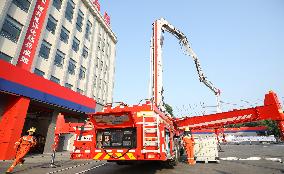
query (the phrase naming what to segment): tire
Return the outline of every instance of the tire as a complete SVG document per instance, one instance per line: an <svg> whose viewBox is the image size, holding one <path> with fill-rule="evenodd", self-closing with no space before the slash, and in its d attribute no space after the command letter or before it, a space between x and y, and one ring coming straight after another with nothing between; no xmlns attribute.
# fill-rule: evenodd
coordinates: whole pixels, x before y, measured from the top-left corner
<svg viewBox="0 0 284 174"><path fill-rule="evenodd" d="M175 154L173 159L167 159L169 160L165 161L165 164L166 168L174 168L174 166L175 166L179 163L180 157L180 150L178 144L179 143L175 143L175 148L174 146L175 150Z"/></svg>

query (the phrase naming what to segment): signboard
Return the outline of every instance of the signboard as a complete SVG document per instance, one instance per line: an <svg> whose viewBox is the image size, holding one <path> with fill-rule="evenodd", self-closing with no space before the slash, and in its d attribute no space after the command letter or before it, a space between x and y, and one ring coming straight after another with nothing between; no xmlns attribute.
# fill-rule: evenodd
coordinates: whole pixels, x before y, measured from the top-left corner
<svg viewBox="0 0 284 174"><path fill-rule="evenodd" d="M98 0L93 0L92 4L96 7L99 12L100 12L100 4Z"/></svg>
<svg viewBox="0 0 284 174"><path fill-rule="evenodd" d="M37 0L29 26L20 52L17 64L17 66L29 71L31 67L35 54L36 49L38 45L38 41L41 33L44 22L48 8L50 0Z"/></svg>
<svg viewBox="0 0 284 174"><path fill-rule="evenodd" d="M96 124L101 125L116 125L126 123L130 121L129 116L127 115L122 115L118 116L112 115L96 115L94 118L96 122Z"/></svg>
<svg viewBox="0 0 284 174"><path fill-rule="evenodd" d="M104 14L104 19L107 25L110 26L110 17L107 13L106 11Z"/></svg>

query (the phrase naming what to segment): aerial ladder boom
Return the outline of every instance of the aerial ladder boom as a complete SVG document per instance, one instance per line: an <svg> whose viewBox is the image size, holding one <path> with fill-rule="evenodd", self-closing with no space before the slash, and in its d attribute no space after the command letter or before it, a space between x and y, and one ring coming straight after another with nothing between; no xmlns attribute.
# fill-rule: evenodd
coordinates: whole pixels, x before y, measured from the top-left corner
<svg viewBox="0 0 284 174"><path fill-rule="evenodd" d="M177 127L181 129L188 127L192 129L213 128L221 128L226 125L258 121L263 120L276 120L281 134L281 139L284 140L284 114L282 108L278 99L274 92L270 91L269 93L265 95L264 104L263 106L259 106L252 108L236 110L225 112L207 115L200 116L188 117L176 119L175 123L176 123Z"/></svg>
<svg viewBox="0 0 284 174"><path fill-rule="evenodd" d="M156 20L153 24L153 36L151 42L152 46L151 47L151 62L153 66L151 70L153 75L152 82L152 98L155 104L159 107L163 106L163 101L162 70L162 52L163 38L161 37L163 32L166 31L170 33L176 37L180 42L181 46L184 48L186 55L190 56L193 58L199 78L200 82L204 83L216 96L217 98L217 107L219 107L219 100L220 90L213 85L207 78L203 72L197 55L196 54L193 50L185 35L179 30L165 20L166 19L160 18L162 19Z"/></svg>

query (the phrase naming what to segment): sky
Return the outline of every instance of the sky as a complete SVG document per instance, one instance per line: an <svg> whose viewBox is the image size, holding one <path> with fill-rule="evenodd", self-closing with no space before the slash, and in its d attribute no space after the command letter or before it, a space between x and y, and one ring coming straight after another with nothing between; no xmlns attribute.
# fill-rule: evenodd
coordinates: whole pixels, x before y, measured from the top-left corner
<svg viewBox="0 0 284 174"><path fill-rule="evenodd" d="M102 14L106 10L111 18L111 27L118 39L116 50L114 101L123 101L129 104L136 104L142 99L148 98L149 80L150 46L150 39L152 35L152 23L162 17L183 32L187 37L199 58L204 72L207 77L221 92L222 110L226 111L235 108L244 108L263 104L264 95L270 90L276 92L281 102L284 102L284 30L284 0L213 0L179 0L175 1L163 0L144 0L138 1L128 0L112 1L100 0ZM163 81L165 102L172 106L176 116L189 115L197 115L215 112L216 103L215 95L198 80L198 76L192 58L184 55L176 38L166 32L163 49L163 64L164 68Z"/></svg>

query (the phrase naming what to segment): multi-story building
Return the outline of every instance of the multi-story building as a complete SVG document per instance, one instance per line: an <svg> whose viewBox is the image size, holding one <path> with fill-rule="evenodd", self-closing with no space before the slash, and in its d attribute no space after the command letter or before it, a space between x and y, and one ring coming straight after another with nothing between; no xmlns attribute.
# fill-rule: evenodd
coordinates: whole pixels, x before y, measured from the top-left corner
<svg viewBox="0 0 284 174"><path fill-rule="evenodd" d="M116 37L104 20L95 10L91 1L85 0L53 0L50 3L45 22L32 66L31 71L38 75L78 92L88 97L96 99L98 104L102 105L112 101L112 97L114 74L114 69L115 49ZM5 0L0 2L2 7L1 12L0 26L1 30L0 45L0 59L3 59L15 65L17 62L25 35L32 13L36 0Z"/></svg>
<svg viewBox="0 0 284 174"><path fill-rule="evenodd" d="M0 104L0 135L4 130L3 126L7 111L7 107L10 103L6 102L12 95L27 98L30 102L27 109L24 124L22 127L22 134L31 125L36 126L41 135L47 139L51 139L52 129L54 129L54 117L60 112L68 113L75 117L69 119L81 120L79 113L86 112L92 112L96 110L100 110L105 103L112 102L112 97L114 84L115 60L115 50L117 39L110 27L107 16L101 15L97 1L89 0L0 0L0 60L2 59L0 67L0 71L4 70L3 66L10 66L15 69L12 73L19 70L20 81L12 80L12 76L0 77L5 81L0 82L0 98L2 98ZM23 57L23 53L27 56L33 55L30 59L30 68L26 69L30 73L26 75L20 70L21 66L17 66ZM25 78L30 78L34 80L35 87L30 86L26 89L28 82L24 82ZM23 50L24 45L27 48L34 49L34 55L28 50ZM13 85L1 87L1 83L5 85L7 81ZM26 42L27 39L34 43L38 43L33 46ZM42 25L42 27L38 33L32 32ZM31 33L39 36L34 38L28 37ZM40 122L38 127L35 123L40 119L46 120ZM40 9L40 3L46 4L45 8ZM91 102L96 103L96 108L94 108L90 106ZM49 94L57 99L48 99ZM41 95L35 95L39 90ZM0 147L3 141L0 137ZM15 66L4 64L7 62ZM38 41L33 42L33 39L38 39ZM45 86L40 89L40 84ZM19 88L14 86L20 84ZM27 64L29 60L23 62ZM38 89L36 92L30 91ZM48 118L46 113L50 113ZM46 13L42 12L46 9ZM6 67L7 70L12 69Z"/></svg>

